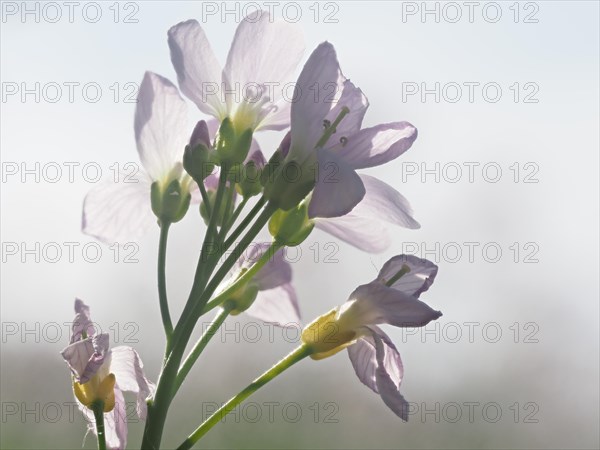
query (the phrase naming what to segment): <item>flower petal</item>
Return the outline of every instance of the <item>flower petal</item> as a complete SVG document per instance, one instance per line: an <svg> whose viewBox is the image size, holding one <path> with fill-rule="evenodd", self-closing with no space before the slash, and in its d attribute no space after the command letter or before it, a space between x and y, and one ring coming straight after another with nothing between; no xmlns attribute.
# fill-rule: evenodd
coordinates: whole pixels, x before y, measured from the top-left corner
<svg viewBox="0 0 600 450"><path fill-rule="evenodd" d="M299 77L295 87L291 111L291 156L296 158L301 163L305 160L307 155L312 153L323 132L323 121L334 105L341 72L334 47L329 42L324 42L315 49L308 59Z"/></svg>
<svg viewBox="0 0 600 450"><path fill-rule="evenodd" d="M376 357L376 345L372 334L377 334L384 344L384 354L382 360L382 364L385 370L393 380L398 387L401 382L403 374L403 365L398 351L393 343L387 335L379 327L373 326L369 326L369 332L357 340L356 343L348 347L348 353L353 366L356 373L361 382L378 394L378 390L376 380L376 368L380 365Z"/></svg>
<svg viewBox="0 0 600 450"><path fill-rule="evenodd" d="M83 333L84 331L87 337L93 336L96 332L96 331L90 316L89 307L81 299L75 299L75 309L76 315L73 321L70 342L71 344L84 338Z"/></svg>
<svg viewBox="0 0 600 450"><path fill-rule="evenodd" d="M349 213L365 196L365 188L361 179L355 171L337 155L326 149L319 149L317 153L318 159L318 175L317 180L308 209L309 218L322 217L338 217Z"/></svg>
<svg viewBox="0 0 600 450"><path fill-rule="evenodd" d="M168 42L171 54L171 60L176 71L180 88L183 94L195 103L200 110L221 120L227 116L226 104L221 100L222 78L222 69L202 28L196 20L188 20L172 27L168 32Z"/></svg>
<svg viewBox="0 0 600 450"><path fill-rule="evenodd" d="M258 272L251 281L256 284L259 290L268 290L291 282L292 276L292 272L290 264L285 260L283 249L280 249L269 257L268 261ZM271 247L271 242L265 242L261 243L252 243L241 256L232 270L231 274L234 278L239 274L241 270L246 270L253 266Z"/></svg>
<svg viewBox="0 0 600 450"><path fill-rule="evenodd" d="M284 20L274 20L267 11L255 11L243 19L238 26L226 62L224 72L230 89L234 90L241 100L245 98L254 99L254 96L247 96L246 89L254 87L260 89L270 100L265 106L274 110L265 117L258 127L264 129L280 130L289 126L290 120L289 112L290 102L283 99L283 92L293 79L294 73L302 58L305 48L302 32L299 26Z"/></svg>
<svg viewBox="0 0 600 450"><path fill-rule="evenodd" d="M111 353L110 372L114 374L116 378L116 382L119 388L124 391L132 392L137 394L137 411L138 415L141 419L145 419L147 407L145 399L155 391L155 385L146 378L143 369L143 364L138 354L133 348L126 346L120 346L112 349Z"/></svg>
<svg viewBox="0 0 600 450"><path fill-rule="evenodd" d="M90 235L107 244L118 243L124 243L137 240L147 232L157 222L152 212L150 195L151 183L146 174L140 173L129 182L125 182L124 174L119 174L120 183L115 183L114 178L103 181L89 192L84 200L82 220L82 229L83 233Z"/></svg>
<svg viewBox="0 0 600 450"><path fill-rule="evenodd" d="M360 130L364 116L368 108L369 104L368 100L362 91L353 84L352 82L341 75L343 81L338 82L341 90L341 94L333 107L325 117L330 123L334 122L341 112L343 108L348 108L349 112L344 117L340 123L336 128L336 132L330 139L326 145L326 148L337 147L342 147L339 138L355 135ZM334 137L338 140L334 142Z"/></svg>
<svg viewBox="0 0 600 450"><path fill-rule="evenodd" d="M336 152L342 156L346 162L356 169L372 167L384 164L398 157L410 148L417 137L417 129L408 122L395 122L397 123L382 124L374 127L361 130L353 135L345 136L348 142L343 146L339 145L335 147Z"/></svg>
<svg viewBox="0 0 600 450"><path fill-rule="evenodd" d="M433 263L425 259L419 258L413 255L399 255L392 258L386 262L380 271L376 280L384 284L402 270L404 265L409 267L410 271L402 276L389 287L402 291L406 294L419 298L420 294L428 290L433 283L438 271L438 267Z"/></svg>
<svg viewBox="0 0 600 450"><path fill-rule="evenodd" d="M294 290L291 284L288 283L272 289L258 291L257 297L254 302L246 311L246 313L257 319L283 327L300 327L300 313L297 298Z"/></svg>
<svg viewBox="0 0 600 450"><path fill-rule="evenodd" d="M105 333L74 342L61 351L61 354L67 363L77 381L81 384L85 383L97 373L103 364L107 354L109 343L109 335Z"/></svg>
<svg viewBox="0 0 600 450"><path fill-rule="evenodd" d="M315 227L324 231L361 250L372 253L379 253L385 250L389 247L391 241L386 227L382 222L372 217L354 214L354 209L352 212L340 217L315 219Z"/></svg>
<svg viewBox="0 0 600 450"><path fill-rule="evenodd" d="M409 404L399 392L400 379L398 382L398 374L403 375L402 364L398 355L399 366L394 362L393 352L390 352L389 340L380 329L379 332L371 334L375 343L377 366L375 373L376 387L384 403L398 416L404 421L408 421Z"/></svg>
<svg viewBox="0 0 600 450"><path fill-rule="evenodd" d="M382 181L374 177L360 174L360 176L366 191L364 198L352 211L352 213L360 216L371 217L377 220L383 220L389 223L411 229L416 229L420 228L420 224L413 218L413 212L408 200L393 188Z"/></svg>
<svg viewBox="0 0 600 450"><path fill-rule="evenodd" d="M400 327L417 327L424 326L431 321L440 317L442 313L433 309L423 302L412 296L408 295L401 291L384 286L380 282L376 281L368 284L359 286L350 296L349 301L342 305L338 320L344 329L356 329L360 327L385 323Z"/></svg>
<svg viewBox="0 0 600 450"><path fill-rule="evenodd" d="M119 450L125 449L127 442L127 433L128 435L126 404L122 391L116 385L114 389L115 397L115 406L113 410L104 414L104 419L106 442L108 448ZM92 421L94 434L97 434L95 423L95 421Z"/></svg>
<svg viewBox="0 0 600 450"><path fill-rule="evenodd" d="M158 180L167 175L177 162L181 162L184 150L190 136L188 127L187 106L175 85L165 78L151 72L146 72L141 84L137 100L134 125L137 147L141 162L152 179Z"/></svg>

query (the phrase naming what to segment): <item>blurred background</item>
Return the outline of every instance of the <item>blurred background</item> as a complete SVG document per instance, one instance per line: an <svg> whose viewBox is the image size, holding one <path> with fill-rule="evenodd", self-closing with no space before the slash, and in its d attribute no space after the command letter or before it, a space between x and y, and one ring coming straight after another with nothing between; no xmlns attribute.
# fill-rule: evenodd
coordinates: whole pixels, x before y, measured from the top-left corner
<svg viewBox="0 0 600 450"><path fill-rule="evenodd" d="M74 297L83 298L114 345L132 345L141 353L148 377L156 381L164 346L155 282L158 229L126 248L107 247L80 233L81 207L86 191L127 163L138 163L132 127L136 90L146 69L175 80L166 41L167 28L185 19L198 18L223 64L238 21L258 6L274 8L275 17L298 23L305 33L308 54L322 40L334 43L345 75L364 91L371 103L364 125L407 119L420 130L413 148L394 163L368 171L394 186L409 199L422 226L419 230L392 229L393 245L382 254L369 255L316 230L300 248L289 252L305 322L345 301L356 285L370 281L388 258L404 251L428 258L440 266L438 279L423 299L445 315L423 330L386 329L400 350L406 370L401 392L411 403L411 420L404 424L355 375L345 352L323 361L304 361L262 390L206 436L201 448L599 448L598 228L599 10L598 2L384 2L246 3L152 1L115 3L69 2L2 2L1 45L2 272L1 287L1 448L95 448L93 435L84 442L85 421L74 405L69 372L58 352L67 345ZM171 408L163 445L175 448L210 412L298 344L298 336L243 317L230 318L197 364ZM171 231L168 253L168 285L173 312L180 311L189 291L204 225L193 211ZM139 446L142 428L131 407L129 447ZM257 136L266 154L272 153L282 134L269 132ZM203 117L190 101L190 119Z"/></svg>

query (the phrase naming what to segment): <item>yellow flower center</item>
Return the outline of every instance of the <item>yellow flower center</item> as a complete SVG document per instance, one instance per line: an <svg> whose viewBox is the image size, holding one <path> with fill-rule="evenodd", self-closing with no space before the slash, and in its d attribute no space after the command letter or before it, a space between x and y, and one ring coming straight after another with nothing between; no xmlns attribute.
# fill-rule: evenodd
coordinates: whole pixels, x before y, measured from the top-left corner
<svg viewBox="0 0 600 450"><path fill-rule="evenodd" d="M95 402L102 401L104 405L104 412L108 412L112 411L115 405L115 399L114 388L116 380L114 374L110 373L109 375L100 380L100 374L94 375L88 382L81 384L75 381L73 384L74 393L77 399L85 406L89 409L92 409L92 406Z"/></svg>

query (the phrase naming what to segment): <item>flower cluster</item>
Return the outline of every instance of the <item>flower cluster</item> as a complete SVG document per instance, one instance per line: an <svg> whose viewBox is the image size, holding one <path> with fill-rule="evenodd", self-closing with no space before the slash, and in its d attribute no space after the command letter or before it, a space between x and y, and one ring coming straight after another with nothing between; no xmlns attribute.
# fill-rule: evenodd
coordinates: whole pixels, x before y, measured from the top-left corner
<svg viewBox="0 0 600 450"><path fill-rule="evenodd" d="M139 239L157 224L160 230L158 264L158 298L166 339L164 363L156 386L145 378L139 356L131 347L109 348L107 335L96 333L89 319L89 308L78 299L71 343L62 353L73 373L73 390L82 409L95 412L90 428L98 435L99 448L125 448L127 431L122 390L138 394L138 414L147 421L141 448L159 448L169 405L216 330L228 317L244 313L278 326L301 327L299 302L293 286L291 265L283 258L284 247L300 245L316 227L366 252L382 252L391 246L386 224L418 229L408 201L390 185L361 171L393 161L409 149L417 137L417 129L405 120L368 127L361 126L369 105L366 95L343 74L332 43L318 44L295 79L304 51L303 35L294 24L273 19L264 11L258 20L243 20L237 28L225 65L221 66L201 26L194 20L183 22L168 30L168 44L179 87L160 75L146 71L140 87L134 121L135 140L143 169L133 183L118 185L112 180L96 186L84 199L82 231L108 244ZM301 345L242 391L198 427L178 448L189 449L224 415L259 388L303 358L322 359L346 349L359 380L380 395L385 404L402 419L407 420L407 403L399 391L404 369L398 350L379 324L401 327L423 326L442 315L419 299L437 275L437 267L429 261L401 254L387 261L376 279L355 289L345 303L314 320L301 330ZM193 204L206 226L202 249L189 297L176 324L171 321L166 283L166 250L169 227L185 217ZM186 349L199 318L215 308L216 315L209 328L187 355ZM263 130L285 131L276 150L263 153L255 134ZM253 243L262 229L269 229L272 241ZM198 108L192 124L185 96ZM294 95L287 95L290 84Z"/></svg>

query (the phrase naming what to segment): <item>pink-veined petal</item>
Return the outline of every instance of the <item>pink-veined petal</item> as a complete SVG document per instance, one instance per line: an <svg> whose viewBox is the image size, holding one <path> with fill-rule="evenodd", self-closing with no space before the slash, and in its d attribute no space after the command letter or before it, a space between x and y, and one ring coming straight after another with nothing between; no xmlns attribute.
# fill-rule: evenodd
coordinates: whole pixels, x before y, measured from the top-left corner
<svg viewBox="0 0 600 450"><path fill-rule="evenodd" d="M195 103L200 110L221 120L227 116L227 110L225 104L222 100L222 69L202 28L196 20L188 20L172 27L168 32L168 42L171 54L171 60L177 74L179 86L183 94Z"/></svg>
<svg viewBox="0 0 600 450"><path fill-rule="evenodd" d="M268 290L291 282L292 276L292 272L290 264L285 260L283 248L273 254L272 250L267 262L258 272L253 278L252 282L256 284L259 290ZM261 243L252 243L244 252L238 260L231 272L231 276L237 276L242 269L246 270L253 266L271 247L271 242L265 242Z"/></svg>
<svg viewBox="0 0 600 450"><path fill-rule="evenodd" d="M164 77L151 72L146 72L139 90L136 107L134 125L137 147L140 159L147 172L153 180L158 180L168 175L177 162L181 162L185 147L188 142L191 129L188 125L187 105L180 95L177 87Z"/></svg>
<svg viewBox="0 0 600 450"><path fill-rule="evenodd" d="M379 363L376 356L376 345L372 334L377 334L384 344L383 348L384 352L382 360L383 366L398 387L400 385L403 375L403 365L398 351L393 343L387 335L378 326L369 326L369 332L357 340L356 343L348 347L348 353L354 369L361 382L378 394L376 379L376 370Z"/></svg>
<svg viewBox="0 0 600 450"><path fill-rule="evenodd" d="M403 292L383 285L376 281L371 283L357 287L350 296L349 301L342 305L339 320L345 324L349 329L355 329L360 327L385 323L399 327L419 327L424 326L431 321L440 318L442 313L433 309L423 302L412 296L408 295Z"/></svg>
<svg viewBox="0 0 600 450"><path fill-rule="evenodd" d="M372 336L375 346L377 365L375 372L376 387L384 403L398 416L404 421L408 421L409 404L399 392L399 386L403 372L401 361L399 366L396 365L393 356L394 355L390 352L389 339L385 340L383 331L379 330L379 332L374 332Z"/></svg>
<svg viewBox="0 0 600 450"><path fill-rule="evenodd" d="M325 218L332 217L339 217L349 213L365 196L365 188L361 179L356 172L337 155L325 149L319 149L317 153L318 157L318 176L308 208L308 214L310 218L321 217Z"/></svg>
<svg viewBox="0 0 600 450"><path fill-rule="evenodd" d="M399 255L388 260L380 270L377 280L383 284L390 280L403 269L404 265L409 267L410 271L402 276L389 287L399 290L407 294L418 298L420 294L426 291L433 283L438 271L437 265L425 259L419 258L413 255Z"/></svg>
<svg viewBox="0 0 600 450"><path fill-rule="evenodd" d="M137 411L138 415L141 419L145 419L146 415L146 398L153 393L155 388L154 384L147 379L143 370L143 364L138 354L133 348L126 346L120 346L112 349L111 351L110 372L114 374L116 379L116 383L121 390L137 394Z"/></svg>
<svg viewBox="0 0 600 450"><path fill-rule="evenodd" d="M60 352L78 382L82 384L87 382L97 373L104 363L107 356L109 341L109 335L104 333L81 340L71 344Z"/></svg>
<svg viewBox="0 0 600 450"><path fill-rule="evenodd" d="M107 244L124 243L137 240L146 233L156 223L156 219L152 211L150 198L151 182L146 174L138 173L135 177L127 178L125 174L120 174L118 184L112 177L95 186L87 195L84 201L82 219L82 231L86 234L90 235Z"/></svg>
<svg viewBox="0 0 600 450"><path fill-rule="evenodd" d="M369 105L368 100L362 91L353 84L350 80L345 79L342 74L343 81L339 84L342 90L338 100L326 116L330 123L334 122L341 112L343 108L347 108L349 111L336 128L336 131L329 140L325 146L327 148L336 147L341 145L340 138L354 135L360 130L363 119Z"/></svg>
<svg viewBox="0 0 600 450"><path fill-rule="evenodd" d="M86 337L93 336L96 332L94 325L91 319L89 306L85 304L82 300L76 298L74 307L76 315L73 321L70 342L71 344L84 338L83 333L85 332Z"/></svg>
<svg viewBox="0 0 600 450"><path fill-rule="evenodd" d="M300 327L300 313L296 294L290 282L272 289L264 290L259 291L257 297L254 302L246 311L246 313L257 319L283 327Z"/></svg>
<svg viewBox="0 0 600 450"><path fill-rule="evenodd" d="M335 104L336 97L341 72L334 47L329 42L324 42L315 49L308 59L299 77L295 87L291 111L291 141L290 156L296 158L301 163L305 160L308 154L312 153L324 130L323 122L328 113Z"/></svg>
<svg viewBox="0 0 600 450"><path fill-rule="evenodd" d="M417 129L408 122L397 122L395 123L383 124L361 130L355 134L344 136L347 140L345 146L338 145L334 148L338 154L343 157L346 162L356 169L372 167L384 164L398 157L410 148L417 137Z"/></svg>

